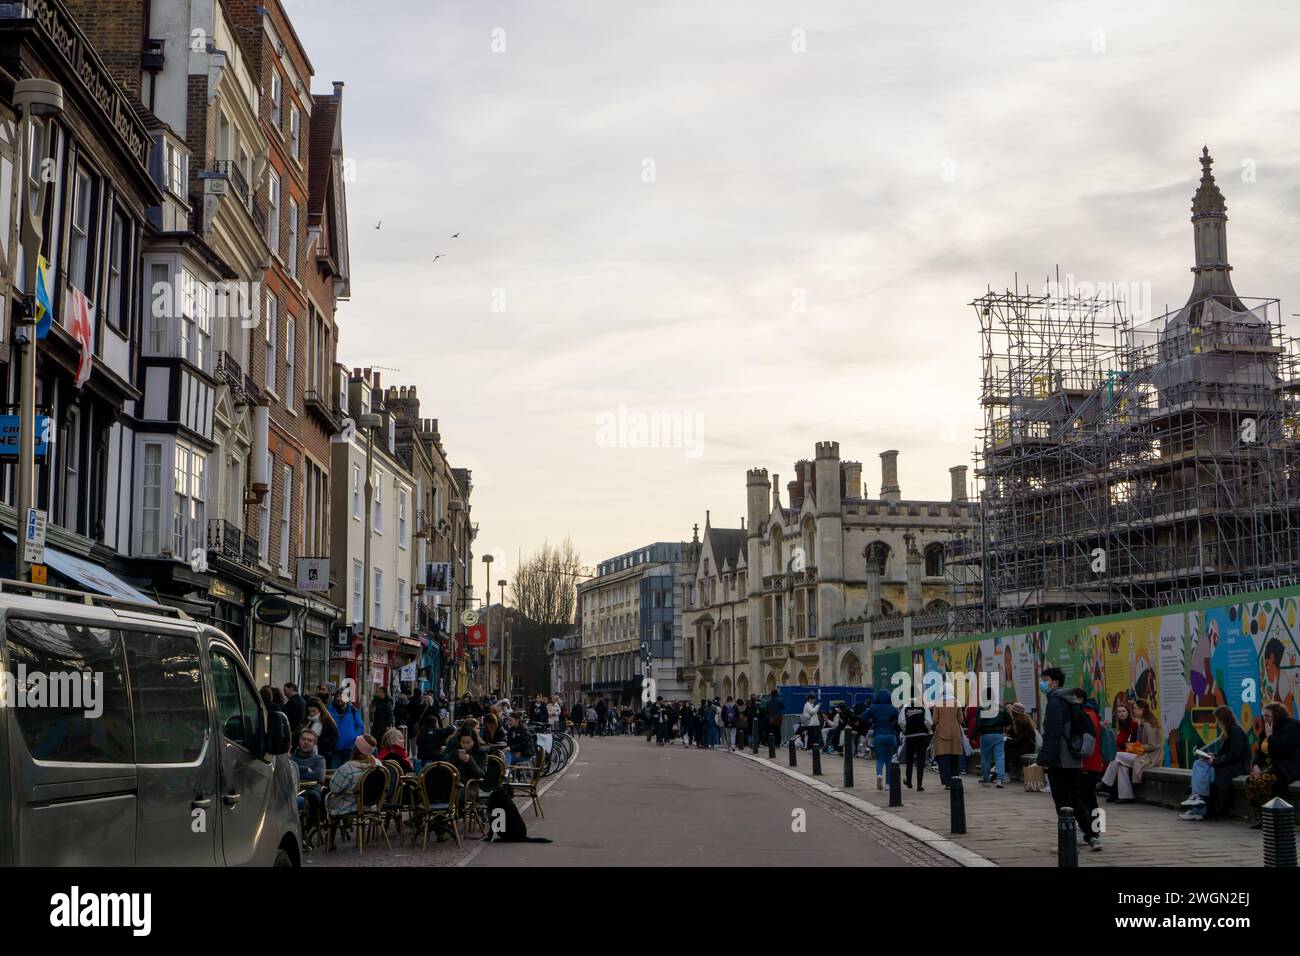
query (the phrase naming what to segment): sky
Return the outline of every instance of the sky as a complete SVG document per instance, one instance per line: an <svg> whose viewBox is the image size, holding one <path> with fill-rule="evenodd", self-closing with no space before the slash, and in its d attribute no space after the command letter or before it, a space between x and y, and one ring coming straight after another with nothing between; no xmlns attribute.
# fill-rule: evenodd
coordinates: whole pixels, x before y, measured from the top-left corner
<svg viewBox="0 0 1300 956"><path fill-rule="evenodd" d="M1153 317L1184 302L1191 287L1190 202L1207 144L1228 206L1229 257L1241 296L1277 297L1295 335L1300 309L1300 5L1276 3L938 2L896 6L847 0L599 0L386 0L283 0L324 92L341 79L353 295L339 310L341 363L380 368L384 385L418 385L422 416L437 418L449 460L472 471L476 556L494 553L494 579L543 542L572 537L587 566L653 541L690 539L693 525L740 526L747 468L763 466L786 482L819 440L838 440L843 458L862 461L869 494L879 495L881 450L897 449L903 498L949 498L949 466L972 463L980 423L978 319L969 302L987 288L1042 287L1049 273L1136 290Z"/></svg>

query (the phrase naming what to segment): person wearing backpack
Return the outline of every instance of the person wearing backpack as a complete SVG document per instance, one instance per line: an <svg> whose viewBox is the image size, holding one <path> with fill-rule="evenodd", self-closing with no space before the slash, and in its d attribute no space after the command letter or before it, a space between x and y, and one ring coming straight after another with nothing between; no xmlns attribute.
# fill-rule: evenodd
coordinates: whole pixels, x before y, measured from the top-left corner
<svg viewBox="0 0 1300 956"><path fill-rule="evenodd" d="M1041 672L1040 689L1047 697L1042 728L1043 741L1036 759L1036 764L1045 768L1053 801L1058 813L1061 807L1070 807L1081 831L1091 836L1093 823L1080 792L1080 777L1083 761L1081 750L1085 747L1083 730L1088 723L1080 708L1075 706L1072 692L1064 688L1065 674L1059 667L1048 667Z"/></svg>
<svg viewBox="0 0 1300 956"><path fill-rule="evenodd" d="M737 710L733 698L729 696L722 708L723 739L730 750L734 751L736 747L737 727Z"/></svg>
<svg viewBox="0 0 1300 956"><path fill-rule="evenodd" d="M1080 840L1087 843L1095 851L1101 851L1100 819L1097 810L1096 788L1104 769L1101 741L1103 736L1101 721L1094 701L1087 699L1085 691L1081 688L1073 688L1071 693L1075 703L1091 726L1091 734L1094 742L1091 752L1083 756L1080 777L1079 798L1084 803L1088 818L1093 824L1091 832L1080 831Z"/></svg>

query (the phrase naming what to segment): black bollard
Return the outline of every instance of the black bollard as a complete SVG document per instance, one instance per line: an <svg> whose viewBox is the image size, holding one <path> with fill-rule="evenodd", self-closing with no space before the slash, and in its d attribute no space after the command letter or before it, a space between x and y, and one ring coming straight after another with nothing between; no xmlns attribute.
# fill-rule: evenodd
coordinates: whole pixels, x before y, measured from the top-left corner
<svg viewBox="0 0 1300 956"><path fill-rule="evenodd" d="M789 762L789 766L793 768L797 766L797 759L796 746L794 738L791 738L788 743Z"/></svg>
<svg viewBox="0 0 1300 956"><path fill-rule="evenodd" d="M776 747L775 736L768 736L768 747L769 751L768 755L768 759L775 761Z"/></svg>
<svg viewBox="0 0 1300 956"><path fill-rule="evenodd" d="M966 833L965 809L964 800L964 786L961 776L954 776L949 785L950 793L950 833L957 835Z"/></svg>
<svg viewBox="0 0 1300 956"><path fill-rule="evenodd" d="M844 778L843 787L848 788L854 787L853 770L853 757L855 745L852 732L846 729L841 736L844 761Z"/></svg>
<svg viewBox="0 0 1300 956"><path fill-rule="evenodd" d="M1264 849L1264 866L1269 867L1282 867L1293 868L1297 867L1297 855L1294 807L1280 797L1275 797L1261 808Z"/></svg>
<svg viewBox="0 0 1300 956"><path fill-rule="evenodd" d="M888 765L889 785L889 807L902 807L903 803L901 795L901 789L900 776L901 768L898 763L892 762Z"/></svg>
<svg viewBox="0 0 1300 956"><path fill-rule="evenodd" d="M1058 867L1078 868L1077 828L1072 807L1058 807Z"/></svg>
<svg viewBox="0 0 1300 956"><path fill-rule="evenodd" d="M812 776L818 776L822 775L820 755L820 744L815 742L811 745L812 763Z"/></svg>
<svg viewBox="0 0 1300 956"><path fill-rule="evenodd" d="M759 738L757 731L755 729L750 736L750 741L752 754L756 755L758 754Z"/></svg>

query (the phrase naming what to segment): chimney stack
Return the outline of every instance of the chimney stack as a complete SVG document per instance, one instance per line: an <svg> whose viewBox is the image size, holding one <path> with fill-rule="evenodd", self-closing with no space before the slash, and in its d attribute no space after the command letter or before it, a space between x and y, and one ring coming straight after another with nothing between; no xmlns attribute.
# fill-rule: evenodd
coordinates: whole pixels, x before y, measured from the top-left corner
<svg viewBox="0 0 1300 956"><path fill-rule="evenodd" d="M897 465L898 450L888 450L880 454L882 465L881 499L891 503L896 503L900 501L901 495L898 482Z"/></svg>
<svg viewBox="0 0 1300 956"><path fill-rule="evenodd" d="M773 510L778 510L781 508L780 497L779 475L774 472L772 487L772 504Z"/></svg>
<svg viewBox="0 0 1300 956"><path fill-rule="evenodd" d="M966 487L967 465L950 467L952 498L952 502L963 502L968 500Z"/></svg>

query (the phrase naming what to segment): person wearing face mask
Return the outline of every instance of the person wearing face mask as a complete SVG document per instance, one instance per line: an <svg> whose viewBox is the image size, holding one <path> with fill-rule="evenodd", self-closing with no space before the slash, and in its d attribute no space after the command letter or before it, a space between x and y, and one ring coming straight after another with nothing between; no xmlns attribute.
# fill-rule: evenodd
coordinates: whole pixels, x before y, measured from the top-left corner
<svg viewBox="0 0 1300 956"><path fill-rule="evenodd" d="M1084 718L1081 713L1077 716L1072 692L1064 687L1065 673L1057 666L1043 669L1040 680L1040 689L1047 697L1042 730L1043 742L1036 759L1037 764L1045 768L1054 804L1058 812L1063 807L1071 808L1081 833L1087 834L1091 840L1093 833L1093 822L1086 809L1087 802L1079 792L1081 779L1082 759L1070 749L1069 740L1074 730Z"/></svg>

